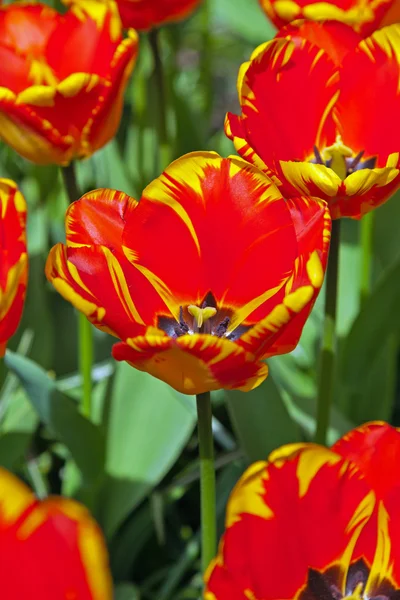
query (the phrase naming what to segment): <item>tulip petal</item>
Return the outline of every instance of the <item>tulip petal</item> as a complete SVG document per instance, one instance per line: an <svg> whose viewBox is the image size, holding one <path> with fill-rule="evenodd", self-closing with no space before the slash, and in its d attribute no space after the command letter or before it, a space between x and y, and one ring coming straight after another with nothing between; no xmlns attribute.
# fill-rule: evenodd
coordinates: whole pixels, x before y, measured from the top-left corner
<svg viewBox="0 0 400 600"><path fill-rule="evenodd" d="M0 535L1 591L5 598L32 598L32 600L59 600L72 597L81 600L109 600L112 596L111 579L109 574L106 548L99 529L85 508L71 500L60 498L50 498L39 503L27 487L4 469L0 469Z"/></svg>
<svg viewBox="0 0 400 600"><path fill-rule="evenodd" d="M340 589L360 533L375 509L375 497L361 474L355 470L353 465L330 450L310 444L285 446L272 454L268 463L257 463L249 468L233 491L227 508L226 531L217 557L207 572L207 591L210 599L227 600L231 597L240 598L241 593L247 598L295 598L300 590L306 585L309 569L324 571L332 565L337 565L339 579L336 583ZM225 595L228 589L235 590L236 596Z"/></svg>
<svg viewBox="0 0 400 600"><path fill-rule="evenodd" d="M159 0L156 2L148 2L148 0L117 0L119 10L124 27L132 27L138 30L145 30L150 29L158 25L163 25L169 22L181 20L189 15L199 4L202 0Z"/></svg>
<svg viewBox="0 0 400 600"><path fill-rule="evenodd" d="M226 134L232 133L237 151L244 155L243 142L238 144L240 121L245 132L244 139L258 157L272 169L282 160L308 160L313 156L314 146L323 147L334 142L335 136L335 126L332 114L332 109L338 97L338 78L337 67L327 54L305 39L297 45L289 39L277 38L261 46L254 52L250 63L243 66L239 74L238 83L239 96L243 115L237 117L228 113ZM298 96L293 101L293 92L302 88L304 81L307 81L307 94Z"/></svg>
<svg viewBox="0 0 400 600"><path fill-rule="evenodd" d="M267 376L268 370L266 365L254 361L254 357L243 350L227 339L209 335L187 335L174 339L155 332L136 338L128 339L126 343L115 344L113 348L113 355L116 360L125 360L135 368L149 373L167 383L179 392L187 394L197 394L216 389L239 389L243 391L248 391L259 385Z"/></svg>
<svg viewBox="0 0 400 600"><path fill-rule="evenodd" d="M341 75L341 93L337 105L337 119L343 141L356 152L364 150L364 157L377 157L376 167L386 167L388 156L399 151L400 124L395 116L400 112L399 78L400 74L400 24L395 24L376 32L369 38L361 42L356 50L345 58ZM375 93L376 85L383 91L379 94Z"/></svg>
<svg viewBox="0 0 400 600"><path fill-rule="evenodd" d="M0 357L4 355L7 340L14 334L20 321L24 304L28 274L28 259L26 249L26 202L13 181L5 179L0 179Z"/></svg>

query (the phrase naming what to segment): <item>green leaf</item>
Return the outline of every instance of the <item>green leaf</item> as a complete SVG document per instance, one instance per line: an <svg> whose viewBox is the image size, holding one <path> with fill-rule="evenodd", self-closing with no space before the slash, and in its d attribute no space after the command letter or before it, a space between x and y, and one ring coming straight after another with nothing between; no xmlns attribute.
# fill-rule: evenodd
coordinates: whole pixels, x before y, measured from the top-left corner
<svg viewBox="0 0 400 600"><path fill-rule="evenodd" d="M181 452L193 430L196 418L194 400L178 394L166 384L121 362L117 367L112 396L109 409L109 421L107 435L107 450L106 469L109 477L103 491L101 521L108 535L112 535L121 522L164 476L172 466Z"/></svg>
<svg viewBox="0 0 400 600"><path fill-rule="evenodd" d="M115 589L114 600L140 600L140 595L139 591L137 587L131 584L127 583L119 583Z"/></svg>
<svg viewBox="0 0 400 600"><path fill-rule="evenodd" d="M32 438L32 434L21 432L9 432L0 435L0 465L5 468L11 470L14 468L16 463L24 457L26 453Z"/></svg>
<svg viewBox="0 0 400 600"><path fill-rule="evenodd" d="M225 391L228 410L235 430L241 445L249 460L253 461L266 459L271 451L277 447L286 443L297 441L301 439L300 429L291 418L281 397L279 389L270 375L261 386L250 392L230 391Z"/></svg>
<svg viewBox="0 0 400 600"><path fill-rule="evenodd" d="M67 447L80 470L86 482L93 482L103 473L105 449L103 436L99 428L89 421L79 413L77 405L69 398L58 390L55 383L43 369L27 358L18 355L10 351L6 352L5 361L9 369L17 375L32 404L36 410L42 422L46 424L53 433L56 439L61 442Z"/></svg>
<svg viewBox="0 0 400 600"><path fill-rule="evenodd" d="M267 17L256 0L235 0L234 6L231 0L216 0L214 7L216 24L220 26L223 24L235 35L252 44L260 44L270 39L275 35L276 29Z"/></svg>
<svg viewBox="0 0 400 600"><path fill-rule="evenodd" d="M393 333L398 333L400 329L400 313L398 309L400 301L400 287L398 283L400 276L400 259L384 272L371 294L366 300L360 312L354 322L348 335L343 344L339 373L342 385L355 391L360 391L373 364L377 358L382 344L382 340L386 340Z"/></svg>

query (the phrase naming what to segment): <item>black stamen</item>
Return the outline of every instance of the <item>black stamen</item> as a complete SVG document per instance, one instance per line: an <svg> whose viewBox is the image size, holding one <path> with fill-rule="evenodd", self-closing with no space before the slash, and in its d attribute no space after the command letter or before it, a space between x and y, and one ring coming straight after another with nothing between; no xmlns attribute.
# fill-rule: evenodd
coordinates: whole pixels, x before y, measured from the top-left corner
<svg viewBox="0 0 400 600"><path fill-rule="evenodd" d="M360 161L364 153L364 150L362 150L352 159L351 160L347 166L348 173L349 172L351 172L356 168Z"/></svg>
<svg viewBox="0 0 400 600"><path fill-rule="evenodd" d="M314 146L313 148L316 159L316 164L325 164L320 153L318 148L314 144Z"/></svg>
<svg viewBox="0 0 400 600"><path fill-rule="evenodd" d="M225 317L218 325L214 330L214 334L219 337L221 337L226 334L226 332L230 322L230 318L229 317Z"/></svg>

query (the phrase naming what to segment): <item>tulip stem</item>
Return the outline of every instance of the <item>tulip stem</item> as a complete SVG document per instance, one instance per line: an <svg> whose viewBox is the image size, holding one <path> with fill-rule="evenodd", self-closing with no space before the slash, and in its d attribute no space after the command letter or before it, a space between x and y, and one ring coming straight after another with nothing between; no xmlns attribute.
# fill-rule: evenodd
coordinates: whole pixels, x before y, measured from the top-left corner
<svg viewBox="0 0 400 600"><path fill-rule="evenodd" d="M78 188L75 164L72 162L66 166L63 166L61 170L63 179L69 202L72 203L80 198L79 188Z"/></svg>
<svg viewBox="0 0 400 600"><path fill-rule="evenodd" d="M205 392L196 396L198 423L198 432L200 463L200 485L201 507L201 528L202 550L202 572L204 573L216 553L216 502L215 479L215 471L213 441L212 426L212 413L210 392Z"/></svg>
<svg viewBox="0 0 400 600"><path fill-rule="evenodd" d="M336 321L338 290L339 262L340 234L340 218L332 221L332 230L329 256L326 280L325 297L325 310L321 351L320 358L317 405L317 422L315 438L316 443L322 444L326 444L329 424L330 413L333 397L336 344Z"/></svg>
<svg viewBox="0 0 400 600"><path fill-rule="evenodd" d="M154 76L156 88L158 109L158 134L159 142L158 163L157 170L164 169L170 163L170 152L168 140L167 115L167 98L163 66L161 58L159 29L155 28L149 32L149 41L153 56L154 66Z"/></svg>
<svg viewBox="0 0 400 600"><path fill-rule="evenodd" d="M91 418L92 376L91 378L94 351L93 344L93 333L91 324L83 313L78 313L78 345L79 369L82 380L82 398L81 409L82 413L89 419ZM62 173L65 186L70 203L74 202L80 198L80 194L76 174L75 165L71 162L68 166L62 167Z"/></svg>
<svg viewBox="0 0 400 600"><path fill-rule="evenodd" d="M360 224L361 236L361 271L360 294L360 304L361 306L370 293L371 283L371 272L373 253L373 239L374 217L374 211L371 211L363 216Z"/></svg>

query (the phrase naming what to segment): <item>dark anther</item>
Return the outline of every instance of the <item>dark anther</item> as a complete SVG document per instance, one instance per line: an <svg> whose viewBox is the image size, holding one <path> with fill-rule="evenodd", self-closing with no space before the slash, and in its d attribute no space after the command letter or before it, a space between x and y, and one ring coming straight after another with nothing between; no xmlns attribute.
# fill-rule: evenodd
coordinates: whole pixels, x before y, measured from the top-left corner
<svg viewBox="0 0 400 600"><path fill-rule="evenodd" d="M347 168L348 172L351 172L356 169L358 164L359 164L362 157L364 153L364 150L362 150L347 164Z"/></svg>
<svg viewBox="0 0 400 600"><path fill-rule="evenodd" d="M315 160L316 164L325 164L319 151L317 147L317 146L314 145L313 150L314 148Z"/></svg>
<svg viewBox="0 0 400 600"><path fill-rule="evenodd" d="M214 334L219 337L221 337L225 335L230 322L230 318L229 317L225 317L217 326L214 331Z"/></svg>
<svg viewBox="0 0 400 600"><path fill-rule="evenodd" d="M180 306L179 311L179 324L174 325L174 331L177 337L187 334L189 332L189 328L185 321L183 317L183 308L184 307Z"/></svg>
<svg viewBox="0 0 400 600"><path fill-rule="evenodd" d="M181 329L186 333L189 331L189 328L185 321L183 317L183 308L184 307L180 306L179 313L179 324Z"/></svg>

